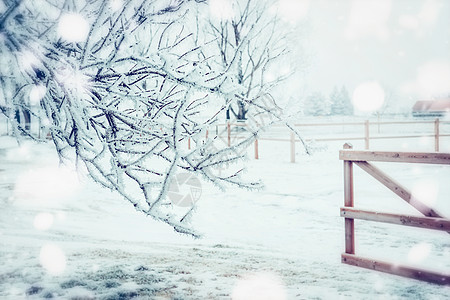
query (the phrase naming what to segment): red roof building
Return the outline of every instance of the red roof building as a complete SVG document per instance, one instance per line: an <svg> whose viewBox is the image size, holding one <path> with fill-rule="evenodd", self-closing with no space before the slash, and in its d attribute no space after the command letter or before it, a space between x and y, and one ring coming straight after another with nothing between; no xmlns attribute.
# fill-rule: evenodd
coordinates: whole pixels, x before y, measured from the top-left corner
<svg viewBox="0 0 450 300"><path fill-rule="evenodd" d="M414 104L412 110L412 115L416 117L440 117L444 116L450 112L450 99L444 99L440 100L418 101Z"/></svg>

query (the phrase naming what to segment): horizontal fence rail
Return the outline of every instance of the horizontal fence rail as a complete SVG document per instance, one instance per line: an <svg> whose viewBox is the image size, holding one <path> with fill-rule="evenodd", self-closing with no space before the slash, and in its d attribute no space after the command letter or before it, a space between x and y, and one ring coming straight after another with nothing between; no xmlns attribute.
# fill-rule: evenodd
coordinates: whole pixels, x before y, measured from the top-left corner
<svg viewBox="0 0 450 300"><path fill-rule="evenodd" d="M450 136L450 121L445 121L438 119L433 120L377 121L373 120L357 121L351 122L345 121L341 122L303 123L294 123L292 126L299 131L302 137L303 141L308 143L313 142L364 141L364 149L370 150L372 141L402 139L425 138L433 139L434 152L439 152L441 147L442 139ZM296 157L297 143L303 142L284 125L275 124L270 126L268 132L264 132L258 135L253 147L255 159L261 159L260 148L265 146L259 142L285 142L290 152L290 161L295 163ZM222 139L226 145L231 146L233 142L237 142L245 138L238 130L247 130L249 126L244 122L230 122L212 125L206 132L205 139L217 137ZM47 132L41 126L41 122L35 122L31 124L31 131L38 133L38 138L43 138L48 137ZM6 134L12 134L12 127L6 119L1 119L4 126L3 130L6 130ZM186 144L187 149L191 149L193 141L188 137ZM398 127L402 130L390 130ZM386 126L393 126L395 127L387 129ZM425 128L424 125L431 125Z"/></svg>
<svg viewBox="0 0 450 300"><path fill-rule="evenodd" d="M351 151L341 150L339 156L341 160L352 161L371 161L388 162L411 163L439 164L450 164L450 157L448 153L437 153L415 152L399 152L377 151L363 151L353 150Z"/></svg>
<svg viewBox="0 0 450 300"><path fill-rule="evenodd" d="M448 274L441 273L435 272L430 272L422 270L422 269L405 266L401 266L389 263L362 257L346 253L342 255L342 262L349 265L356 266L368 269L396 275L415 279L429 282L444 285L450 285L450 278Z"/></svg>
<svg viewBox="0 0 450 300"><path fill-rule="evenodd" d="M415 268L358 256L355 247L355 219L392 224L442 231L450 232L450 220L418 199L414 198L408 190L369 162L375 161L380 162L391 162L437 164L450 165L450 153L422 153L400 152L366 151L355 151L350 144L345 144L339 155L344 164L344 206L340 210L340 215L345 221L345 253L341 254L342 263L421 280L443 285L450 285L450 274ZM424 216L414 216L358 209L354 207L354 190L353 167L354 163L422 214Z"/></svg>
<svg viewBox="0 0 450 300"><path fill-rule="evenodd" d="M353 136L347 135L335 134L339 136L324 136L324 130L313 133L314 137L305 136L303 140L306 142L325 142L348 141L364 141L364 147L366 150L370 149L371 140L385 140L400 139L423 138L433 138L435 152L439 152L442 137L450 137L450 129L447 134L442 127L445 125L450 125L450 121L443 121L436 119L434 120L394 121L371 121L367 120L363 122L341 122L319 123L296 123L292 125L299 130L302 135L307 128L336 128L348 126L356 130ZM235 131L240 128L244 129L248 127L246 123L232 122L214 125L208 132L215 132L217 136L228 141L229 147L232 140L240 140L245 138ZM380 135L380 127L390 125L425 125L427 124L432 125L432 132L418 132ZM282 137L283 133L277 133L275 138L265 135L258 135L257 141L288 142L290 145L290 161L295 163L295 157L296 143L301 142L295 135L285 133L285 138ZM255 159L260 159L258 142L255 141L254 154ZM283 125L272 125L270 128L274 129L287 127ZM373 127L377 127L375 135ZM450 128L448 126L444 129ZM218 130L222 128L225 130Z"/></svg>
<svg viewBox="0 0 450 300"><path fill-rule="evenodd" d="M445 219L441 218L427 217L420 217L405 215L385 213L378 212L374 211L362 210L351 208L346 207L341 209L341 217L353 219L357 219L369 221L381 222L400 225L439 230L446 231L450 231L450 220Z"/></svg>

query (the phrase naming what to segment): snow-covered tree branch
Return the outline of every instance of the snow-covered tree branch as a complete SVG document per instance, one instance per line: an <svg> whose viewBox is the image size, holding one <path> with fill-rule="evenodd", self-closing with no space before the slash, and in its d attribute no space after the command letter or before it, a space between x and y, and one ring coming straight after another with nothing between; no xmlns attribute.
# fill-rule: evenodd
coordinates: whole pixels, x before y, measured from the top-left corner
<svg viewBox="0 0 450 300"><path fill-rule="evenodd" d="M0 108L13 124L18 138L24 135L39 140L19 119L20 114L38 119L48 131L62 160L75 157L80 166L85 167L96 182L119 193L139 211L171 225L179 232L197 235L188 223L193 207L182 212L174 208L166 196L172 177L180 170L201 175L203 179L221 186L231 184L246 188L258 188L260 183L244 182L240 177L241 166L228 167L242 158L243 151L255 138L261 128L253 127L239 143L229 146L219 141L218 137L205 139L205 130L233 103L242 103L247 111L252 105L262 113L274 113L255 101L265 93L268 85L262 82L265 68L276 57L286 52L284 48L274 49L269 53L259 45L272 43L275 37L273 24L268 23L269 37L260 27L254 28L250 22L264 18L260 10L253 11L250 6L245 6L240 20L211 28L230 34L234 30L236 43L219 49L224 52L219 62L212 47L213 43L231 43L222 35L206 37L195 30L198 25L194 11L201 1L176 0L138 1L80 0L61 1L45 0L33 1L5 0L3 13L0 19L1 89ZM190 151L183 145L191 138L195 145ZM228 166L225 173L216 167L224 164Z"/></svg>
<svg viewBox="0 0 450 300"><path fill-rule="evenodd" d="M229 1L220 1L216 0L211 3L217 6L216 13L211 14L208 19L200 19L205 37L215 41L211 45L219 59L214 60L214 68L226 73L235 86L240 87L238 92L243 98L232 101L227 109L227 115L229 119L234 115L238 120L246 120L250 108L256 108L252 104L269 95L274 86L280 83L289 74L274 74L273 69L279 61L289 53L286 41L290 32L284 28L276 13L276 1L239 0ZM206 14L201 10L202 15ZM249 98L252 103L248 103Z"/></svg>

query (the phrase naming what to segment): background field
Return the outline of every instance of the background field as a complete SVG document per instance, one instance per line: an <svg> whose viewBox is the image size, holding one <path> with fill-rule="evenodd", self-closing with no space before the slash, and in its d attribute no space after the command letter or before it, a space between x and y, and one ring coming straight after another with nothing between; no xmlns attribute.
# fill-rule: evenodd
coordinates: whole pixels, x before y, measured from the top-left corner
<svg viewBox="0 0 450 300"><path fill-rule="evenodd" d="M261 178L265 185L264 190L253 192L231 188L224 192L204 182L193 224L204 236L197 240L176 233L166 226L135 212L131 206L116 195L91 183L85 174L75 172L73 165L60 166L50 144L24 143L19 147L12 137L2 136L0 140L0 258L0 298L128 299L132 298L179 299L253 299L261 299L274 294L280 299L347 299L444 299L450 292L449 288L343 265L340 261L344 238L343 221L339 214L339 207L343 205L342 163L338 158L338 150L342 148L342 142L315 143L313 155L309 156L297 145L296 163L289 163L289 142L260 141L260 160L248 159L246 178ZM446 233L359 221L357 225L357 252L362 255L448 272L450 268L450 238ZM443 166L385 164L378 166L410 189L423 189L432 196L433 205L446 216L450 216L449 187L450 168ZM355 200L358 207L389 212L419 215L400 199L355 167ZM432 139L381 141L374 145L378 150L433 151ZM364 147L355 142L355 149ZM253 149L249 149L249 157L253 156Z"/></svg>

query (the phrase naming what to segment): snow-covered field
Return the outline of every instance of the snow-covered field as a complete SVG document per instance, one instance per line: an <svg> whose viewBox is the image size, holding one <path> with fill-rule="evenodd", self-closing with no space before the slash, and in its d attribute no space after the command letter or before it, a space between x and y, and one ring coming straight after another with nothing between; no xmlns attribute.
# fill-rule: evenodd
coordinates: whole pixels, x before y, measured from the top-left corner
<svg viewBox="0 0 450 300"><path fill-rule="evenodd" d="M231 188L223 192L203 182L202 193L193 221L195 228L205 235L197 240L176 233L165 225L154 221L134 211L132 207L118 196L93 184L82 174L75 173L72 166L59 166L51 145L24 143L19 147L11 137L1 136L0 144L0 298L5 299L231 299L447 299L450 294L450 288L344 265L339 262L344 240L343 221L338 214L343 202L342 162L337 157L343 142L323 144L313 156L306 156L298 146L297 163L289 163L289 143L260 142L260 160L247 161L248 176L261 178L265 184L265 190L253 192ZM445 233L361 221L356 223L358 254L450 272L450 236ZM443 166L378 164L381 168L416 193L422 195L446 216L450 216L449 186L450 168ZM355 194L357 207L409 214L417 214L400 199L355 167ZM380 142L373 147L431 151L433 146L419 140Z"/></svg>

